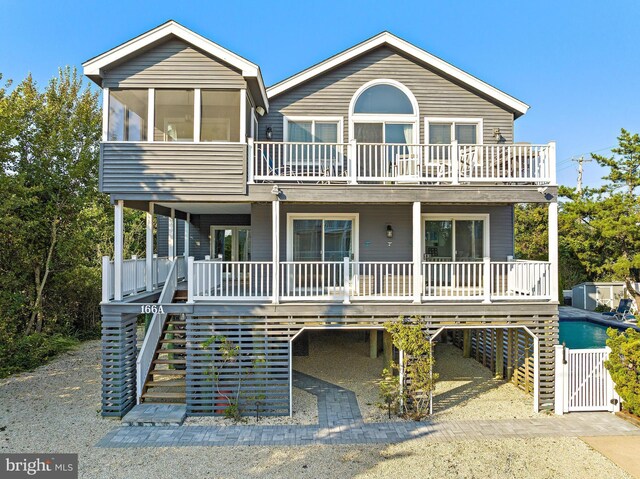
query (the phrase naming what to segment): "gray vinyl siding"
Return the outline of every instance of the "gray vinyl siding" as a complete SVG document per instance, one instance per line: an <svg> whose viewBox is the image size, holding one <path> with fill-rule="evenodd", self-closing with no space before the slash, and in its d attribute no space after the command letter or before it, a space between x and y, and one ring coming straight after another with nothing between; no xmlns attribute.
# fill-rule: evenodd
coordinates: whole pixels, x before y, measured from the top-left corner
<svg viewBox="0 0 640 479"><path fill-rule="evenodd" d="M192 143L194 144L121 142L119 143L102 143L101 148L101 173L100 183L101 191L108 193L156 193L213 195L218 194L246 194L246 145L237 143Z"/></svg>
<svg viewBox="0 0 640 479"><path fill-rule="evenodd" d="M190 240L190 256L192 256L197 260L204 259L204 256L210 254L210 229L212 225L227 226L251 226L251 216L246 214L208 214L206 215L191 215ZM168 217L157 215L157 236L158 252L159 256L166 256L168 253ZM178 219L177 236L178 255L184 254L184 221Z"/></svg>
<svg viewBox="0 0 640 479"><path fill-rule="evenodd" d="M287 213L359 213L359 260L364 261L412 261L412 205L372 205L356 204L352 205L292 204L282 203L280 212L281 220L280 259L286 259L287 237ZM435 213L490 214L490 257L496 261L504 260L514 254L513 223L513 209L512 205L487 206L468 206L422 205L422 214ZM270 260L272 252L271 211L271 204L252 204L252 260L257 261ZM386 227L389 223L395 231L391 246L387 246Z"/></svg>
<svg viewBox="0 0 640 479"><path fill-rule="evenodd" d="M184 42L174 38L136 56L127 61L116 66L104 73L103 87L116 88L188 88L237 89L246 88L246 83L240 71L223 62L195 49Z"/></svg>
<svg viewBox="0 0 640 479"><path fill-rule="evenodd" d="M423 65L407 58L388 47L382 47L270 99L270 112L261 118L258 138L265 139L266 128L270 126L273 131L273 140L283 140L283 115L322 116L342 116L344 120L344 140L348 141L349 137L348 126L349 104L356 91L364 84L370 81L380 79L390 79L398 81L410 89L415 96L419 106L420 126L420 142L424 141L424 117L454 117L483 118L484 134L484 143L495 143L493 132L494 128L500 128L502 135L507 142L513 142L513 113L477 93L462 86Z"/></svg>

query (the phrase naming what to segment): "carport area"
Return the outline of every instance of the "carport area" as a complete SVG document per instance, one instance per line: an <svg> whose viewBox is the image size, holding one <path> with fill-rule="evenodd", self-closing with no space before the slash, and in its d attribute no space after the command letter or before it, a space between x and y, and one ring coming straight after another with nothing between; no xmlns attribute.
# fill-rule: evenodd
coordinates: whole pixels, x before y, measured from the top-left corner
<svg viewBox="0 0 640 479"><path fill-rule="evenodd" d="M536 342L528 330L521 328L469 328L467 329L444 329L433 336L435 364L433 371L439 375L433 399L433 407L434 419L501 419L535 417L536 413L534 406L534 399L536 392L535 382L537 375L535 363Z"/></svg>
<svg viewBox="0 0 640 479"><path fill-rule="evenodd" d="M385 411L377 407L379 391L378 384L386 359L391 353L391 342L384 343L382 330L370 329L306 329L292 341L292 364L295 388L296 382L296 372L312 377L354 393L362 419L366 422L378 422L388 420ZM293 413L296 414L296 395L294 391Z"/></svg>

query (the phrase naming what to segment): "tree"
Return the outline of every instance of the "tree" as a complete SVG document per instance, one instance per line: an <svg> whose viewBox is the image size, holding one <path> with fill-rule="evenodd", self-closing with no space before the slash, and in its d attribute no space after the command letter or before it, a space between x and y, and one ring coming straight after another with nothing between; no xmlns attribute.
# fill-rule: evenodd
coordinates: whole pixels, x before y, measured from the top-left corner
<svg viewBox="0 0 640 479"><path fill-rule="evenodd" d="M607 361L605 361L605 366L610 373L615 385L615 389L622 399L625 408L630 412L636 415L640 415L640 333L630 328L624 332L620 332L616 329L610 328L606 331L608 336L607 345L611 348L611 352Z"/></svg>
<svg viewBox="0 0 640 479"><path fill-rule="evenodd" d="M640 293L633 285L640 280L640 201L635 192L640 183L640 135L632 134L623 129L619 138L619 146L611 151L618 156L606 157L598 155L591 155L600 165L609 168L609 172L603 179L607 182L600 188L586 188L581 195L575 189L563 188L560 193L569 200L563 205L564 221L567 225L565 241L592 280L620 280L625 282L629 293L636 299L636 304L640 304Z"/></svg>
<svg viewBox="0 0 640 479"><path fill-rule="evenodd" d="M61 240L73 226L78 215L97 192L98 163L101 116L96 95L82 85L76 71L67 68L51 81L43 92L39 92L35 83L30 76L2 99L1 140L2 188L16 192L1 202L0 215L9 217L12 231L2 230L14 247L12 256L8 258L13 267L6 268L15 272L17 266L26 276L31 277L31 284L25 284L29 317L25 329L26 334L43 331L45 317L43 303L50 277L59 260L63 260L58 253Z"/></svg>
<svg viewBox="0 0 640 479"><path fill-rule="evenodd" d="M392 362L388 368L383 371L380 394L381 398L390 410L398 402L402 403L404 415L419 420L428 415L431 397L431 393L434 389L438 374L433 372L433 353L432 346L424 327L424 321L418 317L407 319L400 317L398 321L385 323L385 328L391 335L392 342L396 348L404 352L405 360L403 365L404 373L404 384L400 382L402 378L393 376L391 371L400 370L400 366Z"/></svg>

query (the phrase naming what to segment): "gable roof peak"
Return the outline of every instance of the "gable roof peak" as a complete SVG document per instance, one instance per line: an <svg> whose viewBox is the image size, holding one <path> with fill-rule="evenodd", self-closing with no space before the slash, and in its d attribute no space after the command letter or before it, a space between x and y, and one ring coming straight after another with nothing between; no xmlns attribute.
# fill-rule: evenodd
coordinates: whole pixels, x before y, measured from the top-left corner
<svg viewBox="0 0 640 479"><path fill-rule="evenodd" d="M272 98L285 92L330 70L348 62L383 45L389 46L413 59L423 63L455 79L461 83L491 98L505 106L519 116L525 114L529 108L527 104L515 98L428 52L386 30L360 43L267 88L267 97Z"/></svg>

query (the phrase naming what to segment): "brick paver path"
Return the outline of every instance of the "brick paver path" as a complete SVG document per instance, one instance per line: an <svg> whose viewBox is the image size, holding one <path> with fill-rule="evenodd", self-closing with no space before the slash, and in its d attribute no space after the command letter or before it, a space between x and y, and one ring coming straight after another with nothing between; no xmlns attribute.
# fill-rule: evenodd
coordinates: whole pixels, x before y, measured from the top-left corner
<svg viewBox="0 0 640 479"><path fill-rule="evenodd" d="M573 413L560 417L542 417L531 419L450 421L430 422L356 423L332 427L312 426L257 426L251 425L215 426L143 427L136 426L120 427L110 432L97 444L101 447L157 447L180 446L289 446L319 444L347 444L392 443L418 438L434 441L467 440L507 438L600 436L611 435L640 435L640 429L610 413Z"/></svg>
<svg viewBox="0 0 640 479"><path fill-rule="evenodd" d="M318 415L319 426L332 428L338 426L358 426L363 423L362 416L357 401L355 393L339 386L302 373L297 371L293 371L293 385L310 393L317 397Z"/></svg>

